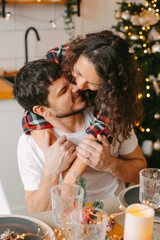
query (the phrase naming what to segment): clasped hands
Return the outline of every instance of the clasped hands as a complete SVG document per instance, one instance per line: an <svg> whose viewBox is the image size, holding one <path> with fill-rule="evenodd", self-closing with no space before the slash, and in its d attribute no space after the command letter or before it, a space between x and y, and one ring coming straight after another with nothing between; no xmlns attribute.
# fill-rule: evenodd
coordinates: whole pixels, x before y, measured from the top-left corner
<svg viewBox="0 0 160 240"><path fill-rule="evenodd" d="M82 141L75 149L75 147L70 140L67 140L66 136L62 136L57 139L56 142L51 145L50 142L50 137L48 133L46 133L44 143L44 151L45 161L44 170L47 175L53 174L58 175L67 170L76 157L78 155L79 159L92 168L97 170L100 171L107 171L111 172L110 165L111 167L112 157L110 153L110 144L105 136L97 135L97 139L103 143L101 144L98 143L95 138L87 138Z"/></svg>

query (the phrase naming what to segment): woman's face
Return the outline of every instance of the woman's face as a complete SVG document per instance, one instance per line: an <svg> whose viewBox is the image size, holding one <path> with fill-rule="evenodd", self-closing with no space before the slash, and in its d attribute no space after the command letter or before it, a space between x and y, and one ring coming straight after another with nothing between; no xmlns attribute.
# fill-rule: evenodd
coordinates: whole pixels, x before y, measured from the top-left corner
<svg viewBox="0 0 160 240"><path fill-rule="evenodd" d="M84 90L89 89L93 91L97 91L99 88L100 83L100 79L92 62L88 60L88 58L81 55L77 61L74 65L73 69L72 74L75 79L77 86L80 90Z"/></svg>

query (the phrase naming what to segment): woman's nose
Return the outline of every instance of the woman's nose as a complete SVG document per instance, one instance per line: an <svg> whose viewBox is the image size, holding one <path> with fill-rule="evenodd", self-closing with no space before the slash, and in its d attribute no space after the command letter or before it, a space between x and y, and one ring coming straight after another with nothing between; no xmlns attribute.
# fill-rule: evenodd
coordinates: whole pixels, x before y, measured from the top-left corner
<svg viewBox="0 0 160 240"><path fill-rule="evenodd" d="M80 90L79 89L76 84L77 83L71 83L71 91L74 93Z"/></svg>
<svg viewBox="0 0 160 240"><path fill-rule="evenodd" d="M87 81L82 77L80 76L75 79L76 81L77 86L79 90L84 90L88 89L87 85Z"/></svg>

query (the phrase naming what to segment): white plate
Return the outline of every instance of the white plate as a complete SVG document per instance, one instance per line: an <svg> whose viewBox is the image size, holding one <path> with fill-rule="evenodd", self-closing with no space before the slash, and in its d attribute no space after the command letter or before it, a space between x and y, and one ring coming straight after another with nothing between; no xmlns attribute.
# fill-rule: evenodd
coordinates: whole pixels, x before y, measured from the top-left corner
<svg viewBox="0 0 160 240"><path fill-rule="evenodd" d="M126 209L128 206L128 205L125 201L124 196L128 191L134 188L140 187L138 186L140 185L136 185L126 188L120 192L119 197L118 195L118 200L121 205ZM160 223L160 216L155 215L154 222Z"/></svg>
<svg viewBox="0 0 160 240"><path fill-rule="evenodd" d="M0 215L0 218L5 218L3 217L8 218L19 218L26 219L36 224L40 227L42 228L40 229L42 229L44 236L47 231L49 233L44 237L47 239L53 240L54 238L54 233L52 229L46 224L38 219L32 217L20 215ZM37 230L38 232L38 229Z"/></svg>

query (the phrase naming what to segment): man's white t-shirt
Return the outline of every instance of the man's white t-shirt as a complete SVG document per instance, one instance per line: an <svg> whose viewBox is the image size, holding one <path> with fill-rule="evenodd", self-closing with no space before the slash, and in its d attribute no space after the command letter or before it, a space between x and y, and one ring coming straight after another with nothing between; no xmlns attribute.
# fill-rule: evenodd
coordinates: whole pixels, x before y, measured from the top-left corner
<svg viewBox="0 0 160 240"><path fill-rule="evenodd" d="M26 135L23 133L20 137L18 144L18 161L19 169L22 181L23 182L25 191L31 191L38 190L41 181L41 177L43 172L44 164L45 161L43 152L36 143L31 135ZM101 200L112 197L116 196L125 188L125 184L110 173L106 172L98 171L88 167L83 176L84 178L85 176L86 184L87 198L88 202L95 200ZM85 130L90 124L94 117L93 114L93 107L87 108L84 112L84 116L85 122L83 127L80 131L72 133L64 133L59 130L54 128L54 131L57 137L62 135L66 135L68 139L70 139L77 146L83 139L87 137ZM131 153L136 147L138 143L138 140L133 130L130 138L122 142L119 149L119 144L118 140L114 148L111 143L110 151L113 156L118 156L119 154L124 155Z"/></svg>

